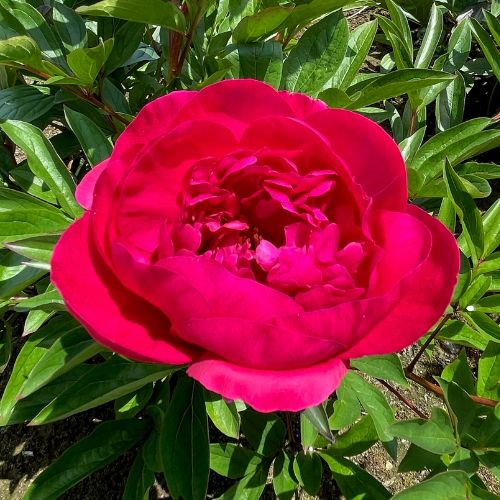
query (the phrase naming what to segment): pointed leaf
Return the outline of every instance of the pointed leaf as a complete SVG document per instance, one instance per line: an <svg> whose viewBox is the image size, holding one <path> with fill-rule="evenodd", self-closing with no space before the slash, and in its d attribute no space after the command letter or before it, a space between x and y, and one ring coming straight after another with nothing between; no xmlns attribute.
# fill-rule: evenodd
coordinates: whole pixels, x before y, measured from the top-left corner
<svg viewBox="0 0 500 500"><path fill-rule="evenodd" d="M83 15L110 17L147 24L160 26L183 33L185 29L185 19L180 9L170 2L164 2L161 0L103 0L89 6L80 6L76 11Z"/></svg>
<svg viewBox="0 0 500 500"><path fill-rule="evenodd" d="M134 391L150 382L163 378L180 367L157 364L139 363L131 362L115 355L103 363L95 365L90 372L61 394L42 410L32 421L31 425L37 425L55 421L106 403Z"/></svg>
<svg viewBox="0 0 500 500"><path fill-rule="evenodd" d="M161 434L163 471L166 478L170 494L175 499L204 500L208 484L209 466L209 449L208 424L203 395L203 390L197 382L187 377L183 377L178 381L165 417Z"/></svg>
<svg viewBox="0 0 500 500"><path fill-rule="evenodd" d="M150 427L148 422L144 420L129 419L129 420L103 422L90 435L69 448L34 480L24 497L27 500L45 500L57 498L63 493L93 472L112 462L129 449L145 435Z"/></svg>
<svg viewBox="0 0 500 500"><path fill-rule="evenodd" d="M30 124L14 120L8 120L0 125L2 129L12 141L22 149L27 157L28 164L34 175L38 177L44 181L55 195L62 208L70 215L75 216L79 216L82 211L74 198L75 184L69 172L50 142L43 134L41 130Z"/></svg>

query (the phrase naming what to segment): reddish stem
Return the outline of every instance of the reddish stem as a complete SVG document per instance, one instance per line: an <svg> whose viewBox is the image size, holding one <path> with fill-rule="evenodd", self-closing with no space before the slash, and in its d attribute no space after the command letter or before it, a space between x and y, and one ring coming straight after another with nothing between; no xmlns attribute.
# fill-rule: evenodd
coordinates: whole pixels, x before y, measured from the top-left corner
<svg viewBox="0 0 500 500"><path fill-rule="evenodd" d="M395 388L385 381L380 379L376 380L385 387L416 414L421 418L426 419L428 418L427 415L422 412L408 399L400 393Z"/></svg>
<svg viewBox="0 0 500 500"><path fill-rule="evenodd" d="M408 366L407 370L412 373L416 364L420 358L432 341L439 333L451 316L451 314L446 314L435 329L429 336Z"/></svg>

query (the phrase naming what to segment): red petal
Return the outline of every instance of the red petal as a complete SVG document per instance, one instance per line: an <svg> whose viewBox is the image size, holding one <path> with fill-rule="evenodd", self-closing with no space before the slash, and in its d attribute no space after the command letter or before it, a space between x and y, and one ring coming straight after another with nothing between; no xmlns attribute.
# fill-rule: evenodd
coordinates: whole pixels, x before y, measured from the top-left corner
<svg viewBox="0 0 500 500"><path fill-rule="evenodd" d="M89 235L90 215L86 214L67 229L55 247L51 263L51 279L63 297L69 310L86 328L96 341L121 354L142 361L148 361L172 364L184 364L190 362L197 352L182 342L172 338L169 320L156 309L138 297L127 291L107 269L91 246L91 236Z"/></svg>

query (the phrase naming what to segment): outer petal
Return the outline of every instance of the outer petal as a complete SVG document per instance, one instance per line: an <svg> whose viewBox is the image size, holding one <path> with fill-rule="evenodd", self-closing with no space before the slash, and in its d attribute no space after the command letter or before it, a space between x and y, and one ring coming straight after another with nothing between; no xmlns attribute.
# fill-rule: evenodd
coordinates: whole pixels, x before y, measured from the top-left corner
<svg viewBox="0 0 500 500"><path fill-rule="evenodd" d="M375 207L393 210L403 210L407 203L407 188L406 171L403 159L397 145L389 135L378 125L369 119L351 111L340 109L329 109L313 114L305 119L311 126L323 134L330 142L333 150L347 165L355 179L363 188L367 195L373 198Z"/></svg>
<svg viewBox="0 0 500 500"><path fill-rule="evenodd" d="M124 275L131 290L145 298L165 313L171 320L177 335L187 343L198 346L238 365L260 369L290 369L322 362L345 350L371 330L395 304L385 298L375 298L362 301L345 302L333 308L314 311L303 311L294 300L282 293L252 280L235 276L216 261L201 257L174 257L165 259L160 265L146 265L134 260L131 254L123 247L115 245L114 258L118 275Z"/></svg>
<svg viewBox="0 0 500 500"><path fill-rule="evenodd" d="M117 352L135 359L172 364L184 364L190 362L197 355L196 350L171 337L169 320L152 306L128 292L104 266L91 246L91 236L89 235L90 215L85 213L84 217L75 222L62 236L55 248L51 263L51 279L64 298L69 311L80 321L97 341Z"/></svg>
<svg viewBox="0 0 500 500"><path fill-rule="evenodd" d="M93 203L95 186L98 180L108 163L108 159L106 159L93 168L85 175L76 188L75 196L78 202L84 209L89 210L91 209Z"/></svg>
<svg viewBox="0 0 500 500"><path fill-rule="evenodd" d="M225 80L206 87L197 93L196 97L179 113L176 119L177 123L187 120L202 119L209 120L220 123L230 129L236 137L240 136L249 124L262 117L271 115L294 116L293 110L277 91L267 84L250 79L242 80Z"/></svg>
<svg viewBox="0 0 500 500"><path fill-rule="evenodd" d="M316 112L327 109L328 107L322 100L311 98L301 93L296 93L281 91L280 94L286 101L293 110L296 118L303 119Z"/></svg>
<svg viewBox="0 0 500 500"><path fill-rule="evenodd" d="M371 271L368 293L369 296L379 296L388 292L408 274L413 272L429 255L432 245L432 235L426 224L408 213L384 211L372 213L371 232L377 244L382 250L380 259Z"/></svg>
<svg viewBox="0 0 500 500"><path fill-rule="evenodd" d="M395 352L411 344L426 333L438 320L445 310L450 301L457 279L459 267L459 252L453 235L437 220L415 206L409 206L408 213L425 224L432 236L432 246L428 256L414 271L407 274L396 289L392 290L390 294L399 304L365 337L342 355L346 358L353 358L368 355L383 354Z"/></svg>
<svg viewBox="0 0 500 500"><path fill-rule="evenodd" d="M122 148L127 149L136 144L144 145L149 143L160 135L164 134L171 126L180 111L196 96L197 92L189 91L175 91L156 99L144 106L134 119L120 136L115 145L114 154L119 154Z"/></svg>
<svg viewBox="0 0 500 500"><path fill-rule="evenodd" d="M106 198L111 197L114 190L130 167L134 158L142 151L143 147L163 134L171 128L172 124L178 113L198 93L189 91L177 91L154 100L143 108L116 141L111 157L107 160L105 165L100 164L91 171L82 181L85 185L81 188L84 201L89 198L84 194L100 180L96 194ZM93 174L97 167L99 171ZM90 179L86 180L90 174Z"/></svg>
<svg viewBox="0 0 500 500"><path fill-rule="evenodd" d="M229 399L236 399L243 400L259 412L284 411L299 411L305 408L319 404L323 401L336 389L347 370L345 363L337 358L322 363L302 369L277 371L273 370L258 370L241 367L222 360L214 359L208 359L194 363L188 369L188 374L209 389Z"/></svg>

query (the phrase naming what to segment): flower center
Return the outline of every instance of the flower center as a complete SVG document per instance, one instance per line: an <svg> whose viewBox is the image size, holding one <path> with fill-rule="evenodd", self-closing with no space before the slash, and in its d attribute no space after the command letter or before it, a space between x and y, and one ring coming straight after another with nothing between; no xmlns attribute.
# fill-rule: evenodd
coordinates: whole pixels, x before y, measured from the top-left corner
<svg viewBox="0 0 500 500"><path fill-rule="evenodd" d="M362 239L355 241L343 237L341 227L347 221L335 220L342 212L336 204L336 195L341 183L333 170L322 170L303 172L290 160L262 151L251 155L241 153L218 159L203 159L193 167L184 180L184 188L178 200L180 208L180 220L173 227L171 235L175 252L191 252L213 258L239 276L255 279L292 296L307 309L332 306L337 303L360 297L364 292L358 271L366 253Z"/></svg>

